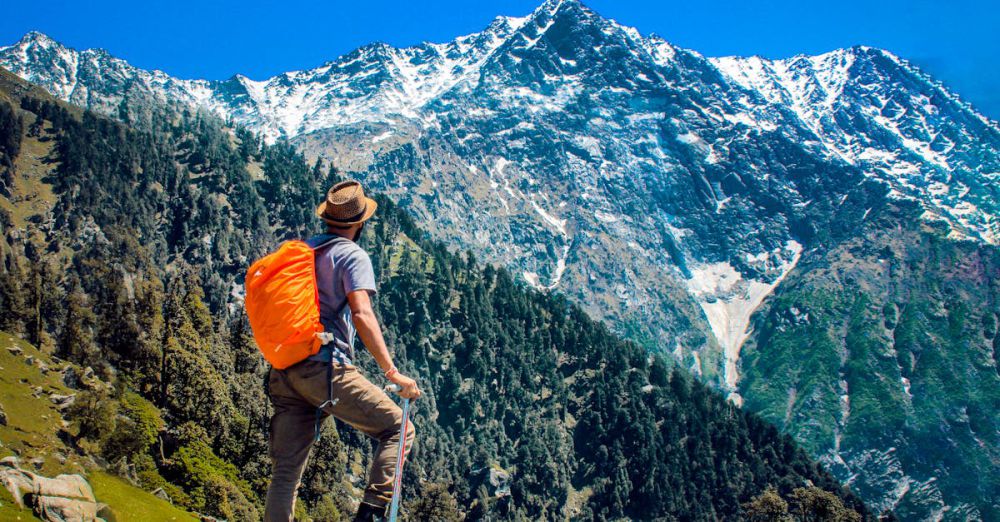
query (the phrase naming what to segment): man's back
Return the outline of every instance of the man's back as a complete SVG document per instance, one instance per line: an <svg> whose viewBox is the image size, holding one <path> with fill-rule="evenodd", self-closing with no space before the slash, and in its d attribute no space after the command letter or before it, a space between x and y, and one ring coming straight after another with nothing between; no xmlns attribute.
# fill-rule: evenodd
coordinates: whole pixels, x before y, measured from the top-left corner
<svg viewBox="0 0 1000 522"><path fill-rule="evenodd" d="M372 295L376 294L375 278L370 257L359 245L348 239L328 234L319 234L306 242L314 247L327 244L318 249L316 263L316 277L320 303L320 317L326 331L334 334L335 345L326 345L321 353L310 358L314 360L329 361L331 356L335 359L342 359L341 354L349 359L340 361L351 363L354 357L353 340L355 336L355 327L351 319L351 312L347 302L347 296L351 291L366 290Z"/></svg>

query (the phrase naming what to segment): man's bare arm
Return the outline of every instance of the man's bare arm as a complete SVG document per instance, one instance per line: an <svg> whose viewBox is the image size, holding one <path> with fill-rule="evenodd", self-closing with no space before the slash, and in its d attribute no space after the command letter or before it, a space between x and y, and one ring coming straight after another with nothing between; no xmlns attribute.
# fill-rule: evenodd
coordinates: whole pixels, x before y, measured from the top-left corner
<svg viewBox="0 0 1000 522"><path fill-rule="evenodd" d="M403 398L416 398L422 395L415 381L397 371L391 372L395 367L384 340L380 326L372 308L368 290L357 290L347 294L348 303L352 314L352 319L359 337L389 380L403 388L399 393Z"/></svg>

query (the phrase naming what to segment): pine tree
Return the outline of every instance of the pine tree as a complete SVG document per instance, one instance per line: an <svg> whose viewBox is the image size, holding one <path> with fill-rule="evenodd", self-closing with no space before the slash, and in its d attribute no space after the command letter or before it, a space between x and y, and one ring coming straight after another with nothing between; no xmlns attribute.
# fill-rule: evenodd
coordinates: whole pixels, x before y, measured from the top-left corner
<svg viewBox="0 0 1000 522"><path fill-rule="evenodd" d="M806 488L797 488L792 492L790 500L791 510L798 522L859 522L863 519L860 514L845 507L842 501L836 495L813 486Z"/></svg>
<svg viewBox="0 0 1000 522"><path fill-rule="evenodd" d="M408 518L415 520L421 520L447 522L456 522L461 521L462 517L455 499L448 490L446 484L436 483L423 484L420 496L411 504L407 506Z"/></svg>
<svg viewBox="0 0 1000 522"><path fill-rule="evenodd" d="M92 311L86 295L81 289L78 276L71 275L63 324L63 328L57 345L59 356L86 366L95 366L101 362L93 344L96 317Z"/></svg>
<svg viewBox="0 0 1000 522"><path fill-rule="evenodd" d="M23 262L16 253L7 251L3 257L4 264L0 268L0 328L7 331L16 332L21 331L24 323L29 314L29 299L27 295L27 290L23 284L24 278L22 267Z"/></svg>
<svg viewBox="0 0 1000 522"><path fill-rule="evenodd" d="M789 513L788 503L781 497L773 486L769 486L764 492L747 503L743 505L744 515L748 522L792 522L792 518Z"/></svg>

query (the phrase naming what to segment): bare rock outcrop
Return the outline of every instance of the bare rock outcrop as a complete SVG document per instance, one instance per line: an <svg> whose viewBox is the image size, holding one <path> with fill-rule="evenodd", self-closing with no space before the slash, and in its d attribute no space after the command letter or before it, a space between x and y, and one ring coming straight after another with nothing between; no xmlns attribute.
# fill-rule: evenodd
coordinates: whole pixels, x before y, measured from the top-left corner
<svg viewBox="0 0 1000 522"><path fill-rule="evenodd" d="M85 478L77 474L61 474L51 479L20 468L18 459L14 457L0 458L0 483L6 488L21 507L29 508L42 520L53 522L103 522L110 513L109 508L104 504L97 502L91 487Z"/></svg>

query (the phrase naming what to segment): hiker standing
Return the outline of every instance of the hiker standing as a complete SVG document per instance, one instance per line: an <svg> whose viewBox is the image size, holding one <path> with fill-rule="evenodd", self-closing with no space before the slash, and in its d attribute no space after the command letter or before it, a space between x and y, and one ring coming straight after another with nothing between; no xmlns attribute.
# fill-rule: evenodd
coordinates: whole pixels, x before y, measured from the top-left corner
<svg viewBox="0 0 1000 522"><path fill-rule="evenodd" d="M329 336L316 354L286 368L270 370L268 393L275 410L270 425L269 452L272 462L272 479L267 493L265 516L266 522L291 521L296 494L311 446L318 437L320 425L326 417L332 415L378 441L363 498L355 520L381 520L391 499L402 419L401 409L382 389L371 382L353 365L355 333L375 359L387 379L401 388L399 395L405 398L417 398L422 394L414 380L400 373L394 366L369 298L376 292L374 272L368 254L356 243L366 222L375 212L377 203L366 196L358 181L344 181L333 186L317 209L317 215L328 224L327 232L305 242L315 251L315 274L320 306L320 322ZM404 448L407 454L412 445L414 430L409 423Z"/></svg>

